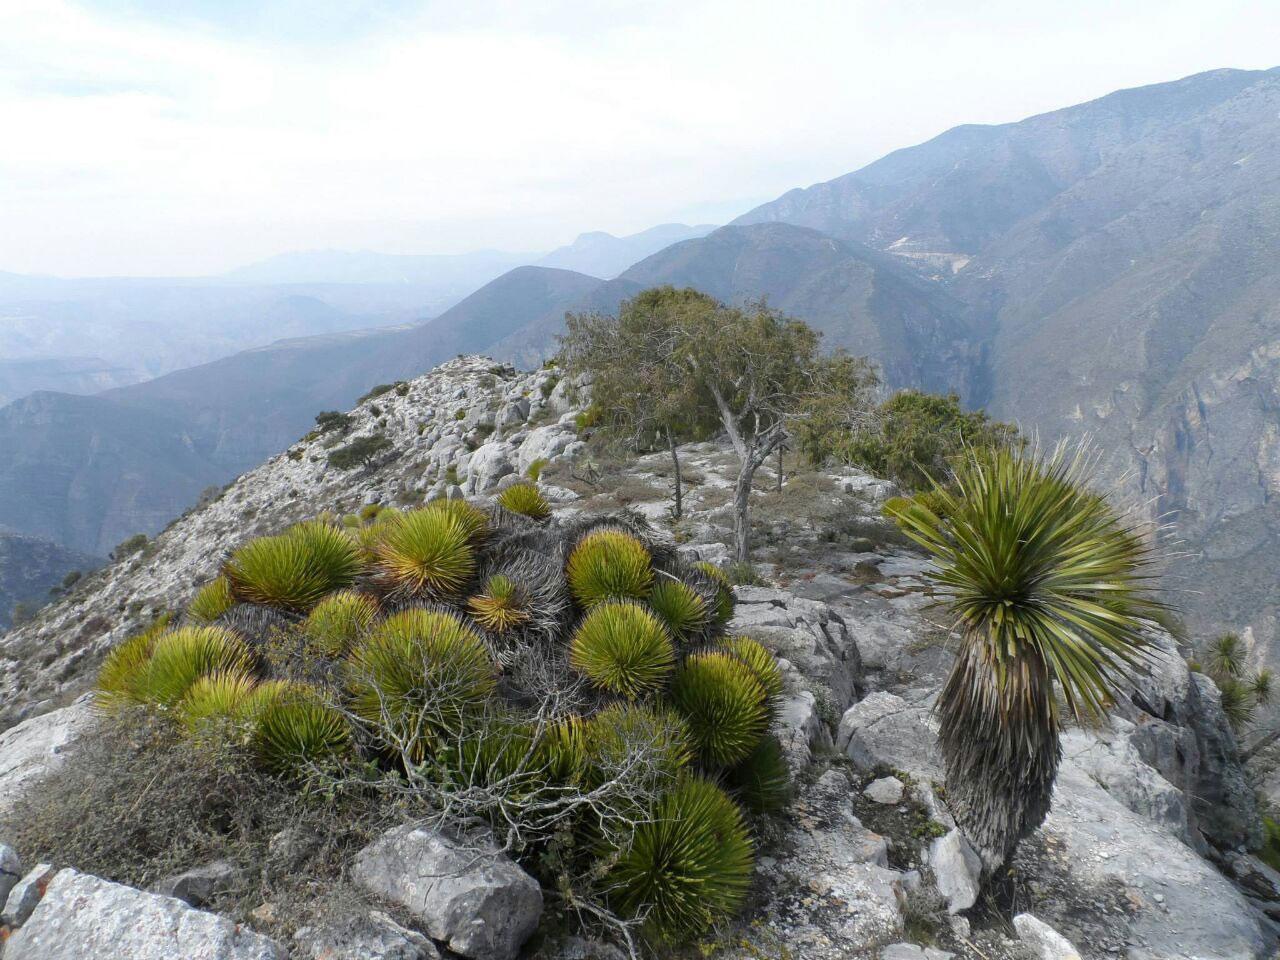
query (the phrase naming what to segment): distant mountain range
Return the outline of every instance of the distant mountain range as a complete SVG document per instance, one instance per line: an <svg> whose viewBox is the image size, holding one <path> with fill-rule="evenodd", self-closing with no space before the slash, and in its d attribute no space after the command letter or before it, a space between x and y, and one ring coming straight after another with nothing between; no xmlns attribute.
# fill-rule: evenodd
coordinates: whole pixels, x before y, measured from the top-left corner
<svg viewBox="0 0 1280 960"><path fill-rule="evenodd" d="M0 531L0 634L12 625L14 609L19 602L34 608L40 607L50 599L50 590L60 586L66 577L74 571L83 574L102 565L103 559L72 551L45 540Z"/></svg>
<svg viewBox="0 0 1280 960"><path fill-rule="evenodd" d="M502 274L431 321L282 342L102 394L92 412L42 394L37 404L0 411L0 443L28 452L25 467L0 463L0 523L99 553L123 530L153 529L166 504L147 514L133 508L142 479L113 494L98 492L94 445L107 442L121 459L120 475L143 477L148 456L162 455L184 479L167 481L190 496L205 483L225 480L301 435L320 408L344 408L371 385L417 374L455 353L481 351L530 365L552 350L566 310L609 310L641 288L661 283L695 286L730 302L761 297L823 329L828 343L874 357L892 384L955 391L1047 440L1090 432L1106 450L1106 467L1136 504L1175 521L1186 555L1173 565L1192 629L1241 628L1263 645L1280 629L1280 590L1272 573L1280 561L1280 137L1280 72L1276 71L1218 71L1116 94L1012 124L960 127L826 183L787 193L723 228L671 241L615 274L607 254L622 247L585 236L563 251ZM78 427L54 442L33 440L56 409ZM120 421L132 417L150 426L130 434ZM23 509L32 496L46 498L49 510ZM660 228L649 241L670 241Z"/></svg>

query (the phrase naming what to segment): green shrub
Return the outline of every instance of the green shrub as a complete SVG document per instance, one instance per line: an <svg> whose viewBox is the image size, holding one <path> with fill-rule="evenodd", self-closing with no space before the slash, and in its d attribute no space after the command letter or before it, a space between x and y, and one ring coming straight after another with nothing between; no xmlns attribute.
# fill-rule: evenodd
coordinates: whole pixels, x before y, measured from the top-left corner
<svg viewBox="0 0 1280 960"><path fill-rule="evenodd" d="M570 644L570 664L596 687L633 700L655 692L662 687L674 668L675 652L666 630L651 612L636 604L610 601L595 606L585 617L575 632Z"/></svg>
<svg viewBox="0 0 1280 960"><path fill-rule="evenodd" d="M467 411L465 408L461 408L455 411L454 418L455 421L461 421L465 419L467 415Z"/></svg>
<svg viewBox="0 0 1280 960"><path fill-rule="evenodd" d="M530 483L517 483L502 491L497 498L498 504L511 513L522 515L540 521L549 519L552 513L550 505L534 485Z"/></svg>
<svg viewBox="0 0 1280 960"><path fill-rule="evenodd" d="M312 521L298 525L280 535L256 539L235 551L223 571L235 599L245 602L265 604L299 612L307 611L327 593L350 584L361 570L362 558L358 545L341 530L328 524Z"/></svg>
<svg viewBox="0 0 1280 960"><path fill-rule="evenodd" d="M687 721L702 759L713 766L731 766L746 758L757 746L767 729L769 714L766 693L751 668L729 653L713 651L691 655L677 674L672 689L672 701Z"/></svg>
<svg viewBox="0 0 1280 960"><path fill-rule="evenodd" d="M379 613L378 603L369 595L349 590L342 590L328 595L312 609L302 627L309 645L315 650L327 657L338 657L344 655L356 641L372 627Z"/></svg>
<svg viewBox="0 0 1280 960"><path fill-rule="evenodd" d="M712 563L705 561L698 561L694 567L712 580L716 586L716 602L714 612L714 618L717 625L724 626L733 618L735 607L735 600L733 592L733 582L723 569Z"/></svg>
<svg viewBox="0 0 1280 960"><path fill-rule="evenodd" d="M682 581L666 576L660 576L655 579L647 602L676 640L688 639L707 627L710 618L706 602L695 590Z"/></svg>
<svg viewBox="0 0 1280 960"><path fill-rule="evenodd" d="M480 591L468 599L466 606L473 620L489 633L502 634L523 625L530 619L529 598L527 591L503 574L496 574L487 578Z"/></svg>
<svg viewBox="0 0 1280 960"><path fill-rule="evenodd" d="M176 715L187 732L196 733L206 724L224 721L231 722L244 719L244 707L254 695L257 682L249 673L236 670L225 670L202 676L191 685L177 706Z"/></svg>
<svg viewBox="0 0 1280 960"><path fill-rule="evenodd" d="M362 466L370 466L386 451L393 446L392 442L380 433L354 439L351 443L332 451L326 460L334 469L347 470Z"/></svg>
<svg viewBox="0 0 1280 960"><path fill-rule="evenodd" d="M192 600L187 610L188 618L193 621L206 624L214 622L236 603L229 582L225 576L219 576L203 587Z"/></svg>
<svg viewBox="0 0 1280 960"><path fill-rule="evenodd" d="M653 581L650 552L638 539L620 530L602 529L589 533L581 539L570 554L566 567L566 573L571 593L580 606L588 608L610 599L628 599L643 600L648 597Z"/></svg>
<svg viewBox="0 0 1280 960"><path fill-rule="evenodd" d="M220 672L249 674L254 668L254 658L241 639L233 632L217 626L191 626L165 632L155 637L148 656L138 671L126 681L122 690L116 691L99 688L110 696L117 695L139 703L168 707L175 706L201 677Z"/></svg>
<svg viewBox="0 0 1280 960"><path fill-rule="evenodd" d="M396 384L385 383L374 386L357 400L358 405L382 395L392 390Z"/></svg>
<svg viewBox="0 0 1280 960"><path fill-rule="evenodd" d="M633 703L617 703L606 707L588 720L582 732L582 751L588 784L594 787L615 777L640 750L651 758L637 784L637 795L649 795L655 790L666 790L690 764L693 756L689 732L683 720L669 710Z"/></svg>
<svg viewBox="0 0 1280 960"><path fill-rule="evenodd" d="M644 928L653 940L665 942L689 941L707 932L714 923L732 914L742 903L749 885L754 860L752 844L739 809L719 787L698 777L686 777L658 803L649 821L639 824L628 848L621 852L607 878L612 896L622 914L645 917Z"/></svg>
<svg viewBox="0 0 1280 960"><path fill-rule="evenodd" d="M139 533L127 538L109 553L111 559L118 561L141 551L147 547L149 540L145 534Z"/></svg>
<svg viewBox="0 0 1280 960"><path fill-rule="evenodd" d="M724 572L726 576L733 585L746 586L760 586L765 585L765 581L759 574L754 565L747 561L735 561L728 566Z"/></svg>
<svg viewBox="0 0 1280 960"><path fill-rule="evenodd" d="M725 779L726 785L734 796L749 810L758 814L775 813L785 808L791 797L791 784L789 768L781 746L774 736L766 736L748 756L726 772Z"/></svg>
<svg viewBox="0 0 1280 960"><path fill-rule="evenodd" d="M550 460L544 457L535 459L528 467L525 472L527 478L535 483L539 480L544 469L550 464Z"/></svg>
<svg viewBox="0 0 1280 960"><path fill-rule="evenodd" d="M454 614L413 607L386 619L349 654L350 701L353 712L372 727L381 728L386 739L402 748L424 753L438 734L457 732L467 716L481 707L495 688L495 668L480 637Z"/></svg>
<svg viewBox="0 0 1280 960"><path fill-rule="evenodd" d="M344 432L349 429L352 423L352 419L350 415L336 411L324 411L316 415L315 420L319 433L334 431Z"/></svg>
<svg viewBox="0 0 1280 960"><path fill-rule="evenodd" d="M310 768L324 765L347 750L350 742L350 730L341 712L326 704L315 689L299 683L279 682L264 686L254 705L251 743L257 756L268 770L286 776L299 774Z"/></svg>
<svg viewBox="0 0 1280 960"><path fill-rule="evenodd" d="M603 409L596 404L592 404L577 414L575 418L575 426L579 432L584 432L598 426L603 419L604 415Z"/></svg>
<svg viewBox="0 0 1280 960"><path fill-rule="evenodd" d="M398 591L411 596L446 598L457 596L472 578L476 568L476 558L466 521L454 510L433 505L405 514L387 528L373 551L381 576Z"/></svg>

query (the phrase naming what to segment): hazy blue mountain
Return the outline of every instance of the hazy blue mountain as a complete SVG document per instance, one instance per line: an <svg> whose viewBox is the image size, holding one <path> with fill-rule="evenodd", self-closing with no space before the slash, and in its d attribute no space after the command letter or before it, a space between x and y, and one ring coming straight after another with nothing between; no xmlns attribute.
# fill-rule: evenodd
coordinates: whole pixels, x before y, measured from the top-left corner
<svg viewBox="0 0 1280 960"><path fill-rule="evenodd" d="M64 579L73 572L86 573L102 565L101 558L62 547L47 540L8 533L0 530L0 633L11 625L14 607L19 601L37 609L50 599L50 590L61 585Z"/></svg>
<svg viewBox="0 0 1280 960"><path fill-rule="evenodd" d="M591 276L607 279L615 277L634 264L674 243L703 236L717 228L713 225L663 224L633 235L618 237L605 232L582 233L573 243L558 249L536 261L539 266L571 270Z"/></svg>
<svg viewBox="0 0 1280 960"><path fill-rule="evenodd" d="M283 253L228 272L225 278L258 284L340 283L345 284L410 284L454 291L461 297L508 270L535 260L540 255L491 251L438 255L400 255L361 251L320 250Z"/></svg>

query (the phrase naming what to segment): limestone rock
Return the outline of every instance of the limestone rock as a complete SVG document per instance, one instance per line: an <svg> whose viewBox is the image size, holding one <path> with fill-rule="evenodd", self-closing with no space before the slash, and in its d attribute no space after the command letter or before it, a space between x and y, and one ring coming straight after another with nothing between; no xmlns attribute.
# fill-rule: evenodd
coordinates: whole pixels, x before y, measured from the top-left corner
<svg viewBox="0 0 1280 960"><path fill-rule="evenodd" d="M297 960L438 960L439 952L431 941L421 934L403 927L381 911L372 911L367 914L351 916L315 927L305 927L297 931L294 937L295 947L292 956Z"/></svg>
<svg viewBox="0 0 1280 960"><path fill-rule="evenodd" d="M16 851L6 844L0 843L0 907L1 909L13 887L20 881L22 876L20 859Z"/></svg>
<svg viewBox="0 0 1280 960"><path fill-rule="evenodd" d="M899 804L902 800L904 795L904 783L895 777L882 777L872 782L863 790L863 794L876 803L887 805Z"/></svg>
<svg viewBox="0 0 1280 960"><path fill-rule="evenodd" d="M83 698L70 706L28 719L0 733L0 814L7 812L22 793L28 783L52 774L64 763L68 752L95 721L89 698Z"/></svg>
<svg viewBox="0 0 1280 960"><path fill-rule="evenodd" d="M11 889L0 912L0 924L16 927L25 923L46 892L46 888L57 872L51 864L41 862L21 878Z"/></svg>
<svg viewBox="0 0 1280 960"><path fill-rule="evenodd" d="M569 447L578 440L576 432L573 428L559 424L552 424L532 429L520 445L516 453L516 466L519 472L524 474L532 464L540 460L550 461L564 454Z"/></svg>
<svg viewBox="0 0 1280 960"><path fill-rule="evenodd" d="M942 761L937 745L936 728L928 708L910 703L896 695L879 691L869 695L846 711L840 723L836 744L858 767L869 770L882 766L900 769L922 780L940 780L942 776Z"/></svg>
<svg viewBox="0 0 1280 960"><path fill-rule="evenodd" d="M1080 954L1070 942L1050 926L1029 913L1021 913L1014 917L1014 925L1020 940L1033 950L1037 960L1081 960Z"/></svg>
<svg viewBox="0 0 1280 960"><path fill-rule="evenodd" d="M196 910L178 900L141 891L64 868L53 877L44 896L24 926L12 935L5 948L5 960L68 960L72 958L119 958L123 960L284 960L286 952L271 940L217 915Z"/></svg>
<svg viewBox="0 0 1280 960"><path fill-rule="evenodd" d="M370 892L403 906L419 919L432 938L447 944L451 951L476 960L512 960L537 926L543 908L540 885L504 855L485 843L463 844L432 830L407 825L393 829L358 854L351 875Z"/></svg>
<svg viewBox="0 0 1280 960"><path fill-rule="evenodd" d="M934 840L929 849L929 863L934 873L938 890L948 903L948 913L955 914L972 907L976 902L981 889L982 861L959 829L953 829L945 835Z"/></svg>
<svg viewBox="0 0 1280 960"><path fill-rule="evenodd" d="M494 440L480 446L474 451L466 462L467 481L465 489L473 493L483 493L495 487L501 479L515 471L516 450L512 444L506 441Z"/></svg>
<svg viewBox="0 0 1280 960"><path fill-rule="evenodd" d="M217 860L190 869L159 881L151 890L155 893L176 898L194 907L200 907L209 903L215 896L232 888L239 877L239 871L227 860Z"/></svg>
<svg viewBox="0 0 1280 960"><path fill-rule="evenodd" d="M896 943L883 948L880 954L880 960L951 960L955 957L953 953L929 947L923 947L908 943Z"/></svg>

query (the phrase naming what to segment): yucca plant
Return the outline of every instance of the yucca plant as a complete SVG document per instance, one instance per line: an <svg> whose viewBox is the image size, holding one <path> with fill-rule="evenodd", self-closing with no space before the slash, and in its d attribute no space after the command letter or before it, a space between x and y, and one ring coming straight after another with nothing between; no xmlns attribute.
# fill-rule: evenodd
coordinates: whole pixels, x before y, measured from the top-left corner
<svg viewBox="0 0 1280 960"><path fill-rule="evenodd" d="M1257 671L1251 679L1251 690L1257 703L1264 705L1271 703L1274 685L1274 674L1270 669L1264 668Z"/></svg>
<svg viewBox="0 0 1280 960"><path fill-rule="evenodd" d="M744 636L726 638L722 645L724 649L748 666L764 690L770 712L774 712L784 692L784 683L782 671L774 655L760 643L752 638Z"/></svg>
<svg viewBox="0 0 1280 960"><path fill-rule="evenodd" d="M443 735L457 735L467 716L481 708L495 688L495 668L480 637L457 616L449 612L411 608L386 619L349 654L350 701L353 712L376 730L381 728L387 742L417 758L432 748L432 741Z"/></svg>
<svg viewBox="0 0 1280 960"><path fill-rule="evenodd" d="M1233 730L1238 733L1253 721L1256 714L1257 700L1249 684L1235 678L1227 677L1217 681L1220 695L1220 703L1223 713Z"/></svg>
<svg viewBox="0 0 1280 960"><path fill-rule="evenodd" d="M262 764L277 774L289 776L305 772L310 768L327 764L348 749L351 737L349 725L341 712L324 701L319 691L305 684L285 681L278 681L264 687L251 701L252 732L251 744Z"/></svg>
<svg viewBox="0 0 1280 960"><path fill-rule="evenodd" d="M507 488L498 495L497 502L504 509L512 513L524 516L534 520L541 521L549 519L552 513L550 505L533 483L517 483Z"/></svg>
<svg viewBox="0 0 1280 960"><path fill-rule="evenodd" d="M570 554L566 566L566 574L572 595L580 606L587 609L610 599L646 600L652 585L653 577L650 551L635 537L620 530L599 529L582 536Z"/></svg>
<svg viewBox="0 0 1280 960"><path fill-rule="evenodd" d="M362 568L362 557L358 545L340 528L316 521L298 525L279 535L254 540L235 551L223 570L233 596L241 601L278 607L297 612L306 612L326 594L351 584Z"/></svg>
<svg viewBox="0 0 1280 960"><path fill-rule="evenodd" d="M694 564L695 568L711 580L716 588L716 604L713 612L715 621L718 625L723 626L733 618L735 607L735 602L732 582L724 570L715 564L705 561L699 561Z"/></svg>
<svg viewBox="0 0 1280 960"><path fill-rule="evenodd" d="M791 783L790 772L784 752L776 737L766 736L748 756L725 773L725 783L731 792L745 808L757 814L774 813L785 808L791 796Z"/></svg>
<svg viewBox="0 0 1280 960"><path fill-rule="evenodd" d="M466 607L473 620L486 631L496 634L506 633L527 623L531 617L529 594L523 587L504 574L495 574L488 577L479 591L467 600Z"/></svg>
<svg viewBox="0 0 1280 960"><path fill-rule="evenodd" d="M672 702L687 721L694 741L704 762L717 767L731 766L745 759L757 746L767 730L770 717L766 691L751 668L731 653L716 650L699 653L689 656L676 675L671 692Z"/></svg>
<svg viewBox="0 0 1280 960"><path fill-rule="evenodd" d="M754 862L753 846L739 808L718 786L700 778L687 775L658 801L649 819L638 825L629 844L618 856L606 879L611 901L624 916L644 916L644 931L654 941L670 943L687 941L705 934L713 924L737 911L747 893Z"/></svg>
<svg viewBox="0 0 1280 960"><path fill-rule="evenodd" d="M1149 654L1145 620L1161 607L1150 596L1152 551L1138 532L1087 486L1093 463L1085 450L1060 447L1048 458L1025 448L973 451L956 465L951 484L935 483L932 495L940 510L916 499L895 501L885 508L907 535L934 557L933 586L953 613L962 638L956 660L937 701L948 801L962 827L991 870L1006 861L1020 840L1040 825L1047 813L1061 755L1056 685L1070 711L1083 721L1105 713L1120 679L1145 665Z"/></svg>
<svg viewBox="0 0 1280 960"><path fill-rule="evenodd" d="M667 627L674 639L681 640L689 639L707 627L711 618L706 601L689 585L669 575L659 575L655 579L648 598L648 605Z"/></svg>
<svg viewBox="0 0 1280 960"><path fill-rule="evenodd" d="M637 797L650 796L669 788L693 759L690 733L684 721L670 710L635 703L616 703L608 706L590 718L583 727L582 742L587 782L593 786L618 777L633 758L642 756L643 760L628 775Z"/></svg>
<svg viewBox="0 0 1280 960"><path fill-rule="evenodd" d="M675 665L675 651L666 629L650 611L634 603L607 601L594 607L580 623L570 642L570 665L597 687L610 693L633 700L654 693L664 685Z"/></svg>
<svg viewBox="0 0 1280 960"><path fill-rule="evenodd" d="M424 510L438 512L455 519L460 523L473 543L480 543L489 535L489 520L484 510L463 499L455 498L453 499L438 499L427 504Z"/></svg>
<svg viewBox="0 0 1280 960"><path fill-rule="evenodd" d="M171 616L166 612L144 630L120 643L108 653L98 674L95 701L97 705L105 709L111 709L130 703L139 703L138 686L143 672L154 648L156 640L168 630Z"/></svg>
<svg viewBox="0 0 1280 960"><path fill-rule="evenodd" d="M356 641L372 627L379 614L379 608L375 599L366 594L350 590L341 590L327 596L313 608L303 623L303 630L310 648L327 657L333 658L343 656Z"/></svg>
<svg viewBox="0 0 1280 960"><path fill-rule="evenodd" d="M254 657L236 634L218 626L189 626L163 632L148 640L134 638L104 666L104 675L100 675L99 688L110 702L129 701L163 707L174 707L201 677L219 672L252 673Z"/></svg>
<svg viewBox="0 0 1280 960"><path fill-rule="evenodd" d="M1206 659L1210 674L1219 678L1240 678L1245 674L1247 650L1244 643L1240 637L1233 633L1225 633L1215 638L1209 646Z"/></svg>
<svg viewBox="0 0 1280 960"><path fill-rule="evenodd" d="M408 596L441 599L456 598L475 574L476 562L472 530L456 511L439 507L427 507L404 515L386 529L374 550L377 566L383 579L397 592Z"/></svg>
<svg viewBox="0 0 1280 960"><path fill-rule="evenodd" d="M200 624L211 624L235 605L236 601L232 593L230 584L225 576L218 576L203 587L194 597L187 609L187 619Z"/></svg>
<svg viewBox="0 0 1280 960"><path fill-rule="evenodd" d="M176 714L181 724L190 732L197 732L206 724L242 720L244 708L254 693L257 683L252 675L238 670L225 670L203 676L192 684L177 705Z"/></svg>

